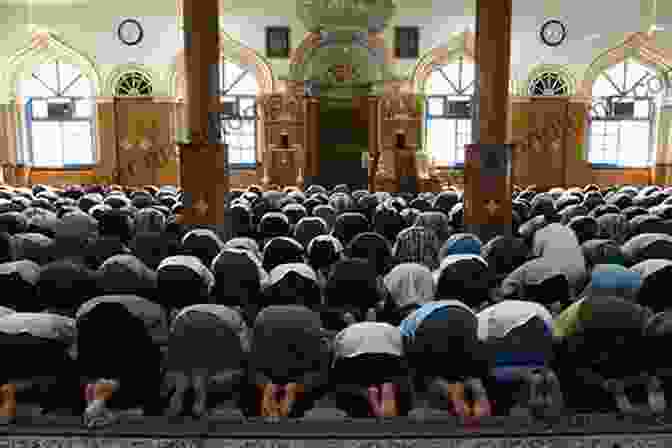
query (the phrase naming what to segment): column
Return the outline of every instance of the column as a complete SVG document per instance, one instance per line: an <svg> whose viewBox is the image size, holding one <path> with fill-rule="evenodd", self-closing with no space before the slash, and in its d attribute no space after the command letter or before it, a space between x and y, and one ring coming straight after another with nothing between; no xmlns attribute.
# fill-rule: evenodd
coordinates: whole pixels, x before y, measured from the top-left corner
<svg viewBox="0 0 672 448"><path fill-rule="evenodd" d="M509 94L512 0L476 0L476 92L474 102L473 140L475 144L467 148L465 159L464 221L467 231L475 233L485 242L496 234L511 234L511 197L510 174L511 148L506 145L508 136Z"/></svg>
<svg viewBox="0 0 672 448"><path fill-rule="evenodd" d="M223 230L227 196L230 187L226 169L227 156L225 144L220 143L218 121L216 112L219 108L219 72L220 56L219 33L219 0L184 0L184 27L186 82L186 119L188 143L180 145L180 170L181 186L184 192L184 222L188 225L210 226Z"/></svg>
<svg viewBox="0 0 672 448"><path fill-rule="evenodd" d="M304 179L304 184L306 187L313 184L317 181L319 174L319 147L320 143L319 136L319 120L320 116L319 107L319 98L311 97L305 97L306 108L304 125L305 139L305 166L303 175Z"/></svg>
<svg viewBox="0 0 672 448"><path fill-rule="evenodd" d="M379 134L380 119L379 112L379 97L375 95L369 95L367 98L368 112L369 116L368 125L368 140L369 144L368 157L368 161L369 191L374 192L376 191L376 170L377 168L374 163L381 149Z"/></svg>

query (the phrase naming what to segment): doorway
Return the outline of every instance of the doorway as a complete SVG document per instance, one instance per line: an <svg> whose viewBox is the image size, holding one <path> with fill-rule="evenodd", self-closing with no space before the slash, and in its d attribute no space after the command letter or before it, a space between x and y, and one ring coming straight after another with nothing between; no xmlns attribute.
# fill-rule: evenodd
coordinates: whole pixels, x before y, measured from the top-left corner
<svg viewBox="0 0 672 448"><path fill-rule="evenodd" d="M364 161L368 159L369 122L366 96L356 96L349 98L342 98L324 97L320 98L319 141L319 176L315 181L329 189L339 184L347 184L352 190L368 188L368 167Z"/></svg>

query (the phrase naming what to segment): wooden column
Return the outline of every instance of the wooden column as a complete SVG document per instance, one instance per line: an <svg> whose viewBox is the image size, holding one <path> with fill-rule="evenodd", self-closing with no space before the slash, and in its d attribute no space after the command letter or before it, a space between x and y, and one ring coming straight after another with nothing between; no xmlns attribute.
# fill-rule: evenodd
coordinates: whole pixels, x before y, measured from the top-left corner
<svg viewBox="0 0 672 448"><path fill-rule="evenodd" d="M226 170L227 153L225 145L220 143L218 121L214 113L220 106L219 83L220 46L219 41L219 0L184 0L184 36L185 46L187 127L189 143L180 146L180 175L184 198L185 211L184 222L189 225L214 225L218 227L224 224L225 203L229 187L229 181Z"/></svg>
<svg viewBox="0 0 672 448"><path fill-rule="evenodd" d="M319 174L319 120L320 116L319 107L319 98L310 97L306 97L304 101L306 102L305 125L304 129L305 135L305 152L306 156L305 161L304 184L307 186L312 185L316 181Z"/></svg>
<svg viewBox="0 0 672 448"><path fill-rule="evenodd" d="M375 178L377 167L375 161L378 159L381 148L379 136L380 119L379 112L379 97L371 94L367 99L369 117L368 124L368 139L369 143L368 158L369 180L369 190L372 192L376 191L376 176Z"/></svg>
<svg viewBox="0 0 672 448"><path fill-rule="evenodd" d="M504 146L507 142L509 103L510 61L512 0L476 0L476 81L477 85L474 112L475 116L473 133L475 146L472 151L468 148L465 163L464 220L468 231L478 234L484 241L497 234L510 234L511 227L510 151Z"/></svg>

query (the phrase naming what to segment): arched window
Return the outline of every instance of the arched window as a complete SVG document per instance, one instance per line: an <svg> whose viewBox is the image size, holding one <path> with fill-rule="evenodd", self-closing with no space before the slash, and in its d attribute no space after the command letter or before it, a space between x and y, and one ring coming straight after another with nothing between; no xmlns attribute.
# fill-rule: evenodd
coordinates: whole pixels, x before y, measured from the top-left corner
<svg viewBox="0 0 672 448"><path fill-rule="evenodd" d="M464 162L464 146L471 143L472 122L471 113L472 97L474 93L474 64L465 61L464 57L459 57L454 63L434 67L425 83L426 105L425 135L428 151L438 164L452 166L462 166Z"/></svg>
<svg viewBox="0 0 672 448"><path fill-rule="evenodd" d="M560 74L552 72L543 72L536 77L530 82L529 89L529 96L561 96L569 94L569 88L568 84Z"/></svg>
<svg viewBox="0 0 672 448"><path fill-rule="evenodd" d="M57 168L91 165L95 163L93 92L92 83L74 66L57 61L52 63L40 65L30 78L19 83L19 92L25 104L24 139L22 161L34 167Z"/></svg>
<svg viewBox="0 0 672 448"><path fill-rule="evenodd" d="M589 161L595 165L625 167L642 167L649 166L653 160L653 151L655 144L655 132L656 112L664 89L655 87L661 84L654 70L629 59L619 64L612 66L598 76L593 85L589 148Z"/></svg>
<svg viewBox="0 0 672 448"><path fill-rule="evenodd" d="M231 104L231 109L237 115L242 116L242 119L227 120L223 118L222 127L224 134L224 140L229 146L229 163L231 167L253 167L256 163L257 120L256 115L258 86L256 81L255 74L225 59L220 67L221 75L220 87L222 91L222 101Z"/></svg>
<svg viewBox="0 0 672 448"><path fill-rule="evenodd" d="M152 96L152 86L151 79L143 73L138 71L133 71L122 74L118 80L115 89L115 96Z"/></svg>

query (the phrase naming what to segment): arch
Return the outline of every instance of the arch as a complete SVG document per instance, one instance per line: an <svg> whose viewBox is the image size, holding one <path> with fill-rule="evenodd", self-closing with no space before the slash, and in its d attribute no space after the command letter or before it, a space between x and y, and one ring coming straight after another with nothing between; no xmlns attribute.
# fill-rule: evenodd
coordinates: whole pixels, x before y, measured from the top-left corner
<svg viewBox="0 0 672 448"><path fill-rule="evenodd" d="M472 63L476 63L475 56L475 34L468 30L458 34L447 43L435 47L427 51L424 55L420 57L411 74L411 84L413 89L418 93L424 92L425 84L432 70L434 65L446 65L457 59L458 57L463 56Z"/></svg>
<svg viewBox="0 0 672 448"><path fill-rule="evenodd" d="M146 66L138 64L125 64L114 68L108 76L105 86L105 96L113 97L116 96L117 83L122 76L130 72L139 72L146 76L150 81L153 86L158 76L152 71L152 69Z"/></svg>
<svg viewBox="0 0 672 448"><path fill-rule="evenodd" d="M298 47L291 52L289 64L289 77L293 79L293 75L301 71L303 65L306 61L306 57L315 49L319 48L321 41L321 34L318 32L307 32ZM373 31L368 31L368 48L373 49L380 49L383 53L383 64L388 67L394 65L396 62L393 49L386 46L383 32Z"/></svg>
<svg viewBox="0 0 672 448"><path fill-rule="evenodd" d="M667 96L671 93L668 73L672 68L672 55L656 47L654 43L654 39L646 33L639 32L627 35L625 40L618 45L604 52L594 59L586 71L578 93L586 97L592 97L592 91L593 85L599 75L611 66L618 64L630 58L634 59L641 64L652 68L661 75L661 79L665 80L668 89Z"/></svg>
<svg viewBox="0 0 672 448"><path fill-rule="evenodd" d="M265 95L273 93L276 88L276 83L271 66L267 60L255 50L234 39L228 34L222 30L220 40L221 52L221 57L230 61L253 72L258 85L260 95ZM176 56L169 78L170 83L171 95L176 98L183 98L185 93L185 50L181 49Z"/></svg>
<svg viewBox="0 0 672 448"><path fill-rule="evenodd" d="M7 90L7 99L11 101L18 101L18 85L21 79L33 72L34 68L40 65L50 63L59 60L77 67L81 70L82 74L87 77L92 84L93 91L96 96L101 96L102 92L101 78L93 60L63 41L52 32L42 31L33 34L32 39L29 45L15 53L8 62L7 79L5 83Z"/></svg>
<svg viewBox="0 0 672 448"><path fill-rule="evenodd" d="M568 89L568 96L574 96L576 93L576 80L571 71L567 68L565 66L552 64L540 64L531 69L524 85L520 85L517 94L520 96L529 96L528 88L530 84L542 74L546 72L551 72L559 75L567 85Z"/></svg>

